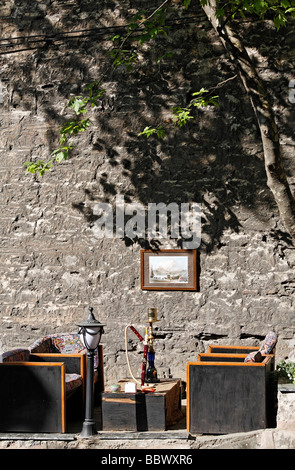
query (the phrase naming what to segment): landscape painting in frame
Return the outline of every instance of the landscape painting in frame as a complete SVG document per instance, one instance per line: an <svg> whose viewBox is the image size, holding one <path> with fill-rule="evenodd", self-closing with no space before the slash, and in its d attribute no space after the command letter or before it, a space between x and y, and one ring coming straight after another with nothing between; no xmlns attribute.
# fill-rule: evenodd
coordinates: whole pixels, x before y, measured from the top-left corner
<svg viewBox="0 0 295 470"><path fill-rule="evenodd" d="M161 250L157 251L147 250L141 250L141 288L151 290L196 290L197 286L196 275L196 250L182 250Z"/></svg>

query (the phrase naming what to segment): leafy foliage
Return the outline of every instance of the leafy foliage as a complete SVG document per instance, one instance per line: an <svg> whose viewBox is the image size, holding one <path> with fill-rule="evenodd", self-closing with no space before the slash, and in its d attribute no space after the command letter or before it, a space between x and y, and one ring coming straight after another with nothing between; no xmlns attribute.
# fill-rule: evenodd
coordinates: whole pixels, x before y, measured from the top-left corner
<svg viewBox="0 0 295 470"><path fill-rule="evenodd" d="M66 122L61 126L59 143L65 145L62 145L50 154L55 157L55 161L59 163L68 159L70 151L76 147L68 140L73 136L85 131L91 124L90 118L80 119L79 116L86 113L90 110L87 108L96 106L103 95L104 95L105 91L101 86L100 82L94 81L85 88L85 96L75 96L68 101L67 105L78 117L77 119L71 120ZM39 160L36 162L27 162L24 164L27 168L26 173L38 173L42 176L54 166L51 160L47 162L43 160Z"/></svg>
<svg viewBox="0 0 295 470"><path fill-rule="evenodd" d="M136 49L131 45L137 43L142 46L145 43L155 38L159 35L166 35L170 27L166 25L166 5L169 2L164 2L163 6L156 10L148 17L146 11L144 10L133 16L128 26L126 35L122 36L118 34L110 38L116 45L109 53L109 54L113 61L114 69L120 66L124 66L129 72L133 70L133 66L138 60L138 55Z"/></svg>
<svg viewBox="0 0 295 470"><path fill-rule="evenodd" d="M205 108L211 105L218 106L218 96L210 96L208 90L202 88L200 91L192 93L193 98L187 107L174 106L172 109L173 114L172 117L172 121L180 128L184 126L191 120L195 119L195 115L193 115L193 108ZM154 128L150 126L145 128L142 132L138 134L139 136L144 135L148 138L149 137L156 134L160 138L164 138L166 134L165 129L161 126Z"/></svg>
<svg viewBox="0 0 295 470"><path fill-rule="evenodd" d="M67 141L69 137L80 132L84 132L91 124L90 118L86 118L88 119L67 121L61 128L60 132L61 136L60 139L60 143L63 143Z"/></svg>
<svg viewBox="0 0 295 470"><path fill-rule="evenodd" d="M45 162L43 160L39 160L36 162L28 162L24 163L24 166L27 166L26 173L30 173L34 174L37 170L40 174L40 176L43 176L45 172L50 170L53 166L51 161Z"/></svg>
<svg viewBox="0 0 295 470"><path fill-rule="evenodd" d="M139 136L144 135L148 138L149 137L152 135L156 134L157 136L158 137L163 139L165 137L166 133L165 129L161 126L154 128L150 126L148 126L144 128L144 130L140 133L138 134Z"/></svg>
<svg viewBox="0 0 295 470"><path fill-rule="evenodd" d="M293 382L291 383L295 384L295 363L290 361L286 361L282 360L277 365L277 369L279 376L284 378L289 382Z"/></svg>
<svg viewBox="0 0 295 470"><path fill-rule="evenodd" d="M70 145L66 146L62 146L57 149L54 151L53 151L51 155L55 155L55 158L58 163L59 163L64 160L67 160L69 155L69 151L76 147L72 146L74 145Z"/></svg>
<svg viewBox="0 0 295 470"><path fill-rule="evenodd" d="M111 38L114 46L109 52L114 70L122 65L127 71L131 72L138 61L137 48L161 35L166 36L170 28L166 23L166 16L170 6L169 0L165 1L148 16L146 10L141 11L131 18L125 35L117 34ZM295 0L217 0L217 16L221 18L222 27L230 20L239 16L243 18L249 15L255 15L262 19L266 16L272 18L277 30L286 25L289 17L295 15ZM74 96L68 102L68 107L76 114L77 118L66 122L60 127L60 147L52 152L56 162L61 162L68 159L70 151L75 147L68 139L84 131L92 124L89 118L81 119L81 115L85 115L91 107L95 107L105 92L99 80L89 84L85 89L84 95ZM203 88L197 92L193 93L193 98L185 108L177 105L172 109L172 120L180 129L195 118L194 108L205 108L210 105L218 106L218 96L210 96L209 92ZM39 160L35 162L26 162L27 169L26 173L38 173L42 176L53 167L52 161ZM153 135L163 139L167 133L162 125L156 127L148 126L137 135L149 137ZM172 57L173 52L166 51L157 61L158 66L164 58ZM183 5L185 9L189 8L191 0L183 0ZM209 0L199 0L202 6L206 5Z"/></svg>
<svg viewBox="0 0 295 470"><path fill-rule="evenodd" d="M217 14L218 17L229 17L234 18L238 16L244 18L248 15L255 15L262 19L266 16L272 19L277 30L286 25L289 16L295 16L295 0L243 0L219 0L217 4L218 5ZM201 0L201 5L206 5L207 0Z"/></svg>
<svg viewBox="0 0 295 470"><path fill-rule="evenodd" d="M188 123L189 120L194 119L194 117L191 113L193 107L200 108L204 108L210 105L218 106L218 96L203 96L209 93L208 90L202 89L197 92L195 92L191 95L196 97L191 100L188 107L182 108L176 105L173 109L173 121L180 127L181 127Z"/></svg>
<svg viewBox="0 0 295 470"><path fill-rule="evenodd" d="M114 68L116 68L120 66L124 66L127 70L130 73L133 69L134 64L138 61L138 56L136 52L132 50L124 49L118 49L114 48L113 50L109 51L109 54L113 60L113 64Z"/></svg>
<svg viewBox="0 0 295 470"><path fill-rule="evenodd" d="M184 0L184 5L187 10L190 5L191 1L191 0Z"/></svg>

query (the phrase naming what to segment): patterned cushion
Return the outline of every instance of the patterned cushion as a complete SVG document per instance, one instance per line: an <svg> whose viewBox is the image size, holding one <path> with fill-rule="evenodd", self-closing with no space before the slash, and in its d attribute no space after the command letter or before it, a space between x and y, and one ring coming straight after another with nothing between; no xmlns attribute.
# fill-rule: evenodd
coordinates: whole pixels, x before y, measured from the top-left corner
<svg viewBox="0 0 295 470"><path fill-rule="evenodd" d="M262 362L263 358L260 352L261 351L254 351L250 353L249 353L245 359L244 361L245 363L252 362Z"/></svg>
<svg viewBox="0 0 295 470"><path fill-rule="evenodd" d="M67 374L69 373L65 374L66 389L66 393L68 393L74 390L80 386L82 385L82 376L78 374Z"/></svg>
<svg viewBox="0 0 295 470"><path fill-rule="evenodd" d="M261 362L261 360L256 359L260 359L261 355L266 355L271 354L276 345L277 341L277 336L275 332L271 331L266 335L266 336L258 352L257 351L249 353L245 359L244 362ZM259 351L260 355L257 355Z"/></svg>
<svg viewBox="0 0 295 470"><path fill-rule="evenodd" d="M78 334L72 333L62 333L55 335L51 336L52 343L55 348L61 353L68 354L82 353L86 351L83 344Z"/></svg>
<svg viewBox="0 0 295 470"><path fill-rule="evenodd" d="M21 362L26 362L30 360L30 351L27 349L16 349L2 353L2 362L18 362L23 361Z"/></svg>
<svg viewBox="0 0 295 470"><path fill-rule="evenodd" d="M271 354L272 350L275 348L277 341L277 336L275 332L271 331L267 334L267 335L265 339L260 348L261 354Z"/></svg>
<svg viewBox="0 0 295 470"><path fill-rule="evenodd" d="M88 353L82 342L78 333L59 333L54 335L45 336L35 341L29 348L30 352L35 353L60 353L65 354ZM94 357L94 368L97 369L99 361L98 360L98 354L96 353Z"/></svg>
<svg viewBox="0 0 295 470"><path fill-rule="evenodd" d="M61 334L52 335L51 338L53 347L61 353L65 354L88 353L82 342L79 334L75 333L59 333ZM94 357L94 368L97 369L98 367L98 354L96 353Z"/></svg>

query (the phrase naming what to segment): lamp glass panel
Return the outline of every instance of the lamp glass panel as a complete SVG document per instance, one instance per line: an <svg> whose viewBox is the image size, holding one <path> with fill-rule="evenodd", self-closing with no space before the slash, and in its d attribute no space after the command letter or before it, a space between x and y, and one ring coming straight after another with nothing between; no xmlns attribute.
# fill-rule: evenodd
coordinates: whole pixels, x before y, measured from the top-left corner
<svg viewBox="0 0 295 470"><path fill-rule="evenodd" d="M81 339L85 347L91 350L92 350L96 349L99 343L101 335L101 327L86 327L85 330L84 334L81 335Z"/></svg>

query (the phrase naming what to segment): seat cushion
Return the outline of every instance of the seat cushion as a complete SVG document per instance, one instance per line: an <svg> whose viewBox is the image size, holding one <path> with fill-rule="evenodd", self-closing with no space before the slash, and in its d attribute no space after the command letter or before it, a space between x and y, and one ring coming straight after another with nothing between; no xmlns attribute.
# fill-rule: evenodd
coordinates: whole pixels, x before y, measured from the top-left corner
<svg viewBox="0 0 295 470"><path fill-rule="evenodd" d="M244 361L245 363L252 362L262 362L263 360L262 353L261 355L260 351L252 351L254 352L250 352L246 357Z"/></svg>
<svg viewBox="0 0 295 470"><path fill-rule="evenodd" d="M76 389L80 386L82 385L83 379L82 381L82 376L78 374L70 374L66 373L65 376L66 388L66 392L67 394L72 391Z"/></svg>

